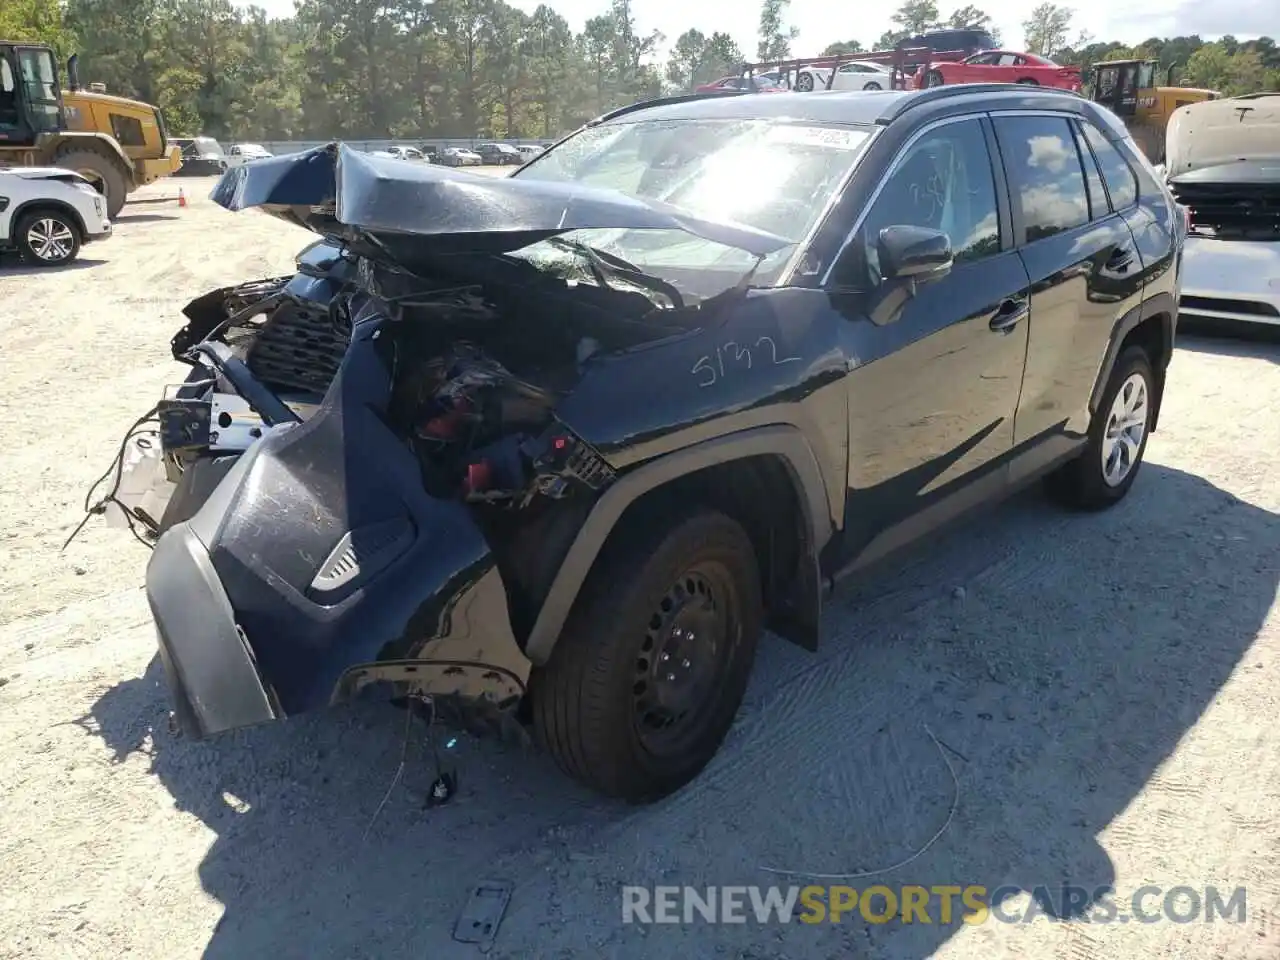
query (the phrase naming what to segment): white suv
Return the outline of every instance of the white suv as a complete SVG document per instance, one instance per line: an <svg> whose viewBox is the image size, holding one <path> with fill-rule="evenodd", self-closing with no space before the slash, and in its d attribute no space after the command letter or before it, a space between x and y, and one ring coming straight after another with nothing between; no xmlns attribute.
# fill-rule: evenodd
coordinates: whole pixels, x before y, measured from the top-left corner
<svg viewBox="0 0 1280 960"><path fill-rule="evenodd" d="M0 169L0 250L16 250L26 261L37 266L59 266L75 260L82 244L110 236L113 227L107 215L105 199L86 178L70 170L48 167Z"/></svg>

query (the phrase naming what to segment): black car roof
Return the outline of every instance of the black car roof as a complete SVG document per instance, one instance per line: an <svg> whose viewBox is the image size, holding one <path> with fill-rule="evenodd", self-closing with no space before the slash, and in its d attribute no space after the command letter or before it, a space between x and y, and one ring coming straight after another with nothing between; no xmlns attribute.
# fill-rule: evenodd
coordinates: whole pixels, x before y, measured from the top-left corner
<svg viewBox="0 0 1280 960"><path fill-rule="evenodd" d="M1045 109L1060 106L1065 100L1075 105L1087 102L1076 94L1056 89L1008 84L965 84L938 87L917 91L822 91L759 94L733 92L683 96L643 102L618 109L597 119L594 123L634 122L638 120L701 119L786 119L824 123L861 124L886 124L916 108L951 100L963 108L1020 106L1029 109Z"/></svg>

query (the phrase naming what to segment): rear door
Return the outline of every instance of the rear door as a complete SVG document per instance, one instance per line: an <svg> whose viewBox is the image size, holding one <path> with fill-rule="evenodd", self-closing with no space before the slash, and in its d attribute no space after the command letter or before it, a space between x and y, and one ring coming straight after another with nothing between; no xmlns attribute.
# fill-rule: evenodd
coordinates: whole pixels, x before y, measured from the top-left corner
<svg viewBox="0 0 1280 960"><path fill-rule="evenodd" d="M1026 455L1015 464L1013 480L1069 452L1088 433L1090 395L1117 319L1141 301L1143 269L1134 238L1123 216L1113 210L1092 154L1078 135L1073 116L1047 113L995 114L993 120L1010 188L1015 238L1030 280L1031 300L1027 362L1015 421L1014 442Z"/></svg>

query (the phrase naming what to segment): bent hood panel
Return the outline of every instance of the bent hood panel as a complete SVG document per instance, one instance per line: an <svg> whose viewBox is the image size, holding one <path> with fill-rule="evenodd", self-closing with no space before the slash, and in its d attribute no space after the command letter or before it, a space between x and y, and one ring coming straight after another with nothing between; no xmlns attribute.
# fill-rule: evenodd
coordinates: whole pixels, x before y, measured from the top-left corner
<svg viewBox="0 0 1280 960"><path fill-rule="evenodd" d="M1189 171L1238 161L1280 158L1280 94L1221 99L1186 105L1172 112L1166 133L1166 169L1170 177L1176 177Z"/></svg>
<svg viewBox="0 0 1280 960"><path fill-rule="evenodd" d="M549 237L579 229L673 229L762 256L789 246L792 241L742 225L707 219L672 206L581 184L479 175L452 168L369 155L337 143L286 156L266 158L229 170L215 186L210 199L233 212L254 206L320 233L343 233L346 227L360 232L413 235L448 253L512 251Z"/></svg>

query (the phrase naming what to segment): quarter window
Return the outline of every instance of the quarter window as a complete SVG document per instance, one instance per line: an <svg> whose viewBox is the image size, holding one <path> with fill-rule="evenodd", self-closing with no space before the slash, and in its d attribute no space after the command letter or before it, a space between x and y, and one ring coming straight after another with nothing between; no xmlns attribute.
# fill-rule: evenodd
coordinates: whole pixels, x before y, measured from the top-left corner
<svg viewBox="0 0 1280 960"><path fill-rule="evenodd" d="M1085 122L1080 125L1084 131L1085 138L1101 169L1114 209L1122 210L1136 203L1138 194L1137 182L1133 171L1126 160L1092 123Z"/></svg>
<svg viewBox="0 0 1280 960"><path fill-rule="evenodd" d="M858 246L846 268L854 275L848 280L856 286L878 286L881 281L878 260L878 242L881 229L896 225L921 226L939 230L949 235L956 262L973 261L1000 251L999 220L992 165L983 130L978 120L966 120L940 126L912 145L896 165L864 221Z"/></svg>
<svg viewBox="0 0 1280 960"><path fill-rule="evenodd" d="M996 117L995 124L1014 199L1020 206L1028 242L1034 242L1087 223L1090 218L1087 188L1073 135L1066 118L1047 116Z"/></svg>

